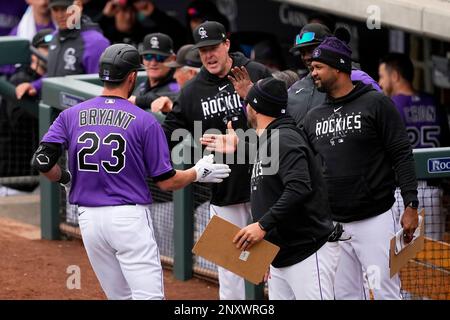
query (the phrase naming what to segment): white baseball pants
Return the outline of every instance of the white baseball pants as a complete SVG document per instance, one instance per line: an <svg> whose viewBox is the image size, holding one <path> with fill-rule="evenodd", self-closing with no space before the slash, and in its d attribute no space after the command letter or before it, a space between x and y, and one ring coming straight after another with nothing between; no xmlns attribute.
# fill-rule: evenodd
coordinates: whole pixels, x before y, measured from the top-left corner
<svg viewBox="0 0 450 320"><path fill-rule="evenodd" d="M163 276L159 253L154 234L149 206L137 205L124 205L122 206L87 207L78 207L79 215L78 219L83 241L91 264L98 279L108 299L116 300L129 299L146 299L159 300L164 299Z"/></svg>
<svg viewBox="0 0 450 320"><path fill-rule="evenodd" d="M221 267L218 267L219 289L219 296L220 300L245 300L245 283L243 278ZM251 221L251 206L249 202L240 204L225 206L219 207L221 206L210 205L210 216L216 215L242 228L246 226Z"/></svg>
<svg viewBox="0 0 450 320"><path fill-rule="evenodd" d="M339 242L341 249L335 282L335 291L336 299L341 300L365 300L370 298L368 289L371 289L375 300L397 300L401 299L400 286L400 280L397 274L391 279L390 277L389 258L389 250L390 240L395 234L397 229L397 223L395 219L394 211L391 209L377 216L349 223L343 223L344 230L347 235L351 236L350 240Z"/></svg>
<svg viewBox="0 0 450 320"><path fill-rule="evenodd" d="M269 297L270 300L334 300L334 281L339 255L339 242L327 242L316 252L304 260L291 266L279 268L270 266L270 273L268 281Z"/></svg>
<svg viewBox="0 0 450 320"><path fill-rule="evenodd" d="M443 189L436 186L429 186L425 180L418 180L418 189L419 211L423 208L425 209L425 220L424 224L425 228L424 232L425 236L437 240L442 240L445 233L447 212L443 204ZM396 201L393 207L397 223L399 223L399 219L404 210L404 205L400 190L398 187L395 192L395 197Z"/></svg>

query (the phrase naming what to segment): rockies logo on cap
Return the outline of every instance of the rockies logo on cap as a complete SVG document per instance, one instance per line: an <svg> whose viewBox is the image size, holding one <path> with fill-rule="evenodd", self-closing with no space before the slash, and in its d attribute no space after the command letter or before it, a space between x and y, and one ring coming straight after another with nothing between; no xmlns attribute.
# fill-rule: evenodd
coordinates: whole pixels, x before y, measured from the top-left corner
<svg viewBox="0 0 450 320"><path fill-rule="evenodd" d="M159 49L159 42L157 37L152 37L150 40L151 48L154 48Z"/></svg>
<svg viewBox="0 0 450 320"><path fill-rule="evenodd" d="M203 28L205 27L200 27L198 31L199 34L201 38L202 39L209 37L207 35L207 31Z"/></svg>

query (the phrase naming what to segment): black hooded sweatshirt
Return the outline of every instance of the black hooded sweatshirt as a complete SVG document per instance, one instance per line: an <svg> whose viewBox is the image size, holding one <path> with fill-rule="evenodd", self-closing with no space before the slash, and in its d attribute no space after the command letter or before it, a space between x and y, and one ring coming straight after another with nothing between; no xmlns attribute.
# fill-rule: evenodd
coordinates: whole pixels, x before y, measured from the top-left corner
<svg viewBox="0 0 450 320"><path fill-rule="evenodd" d="M405 205L417 198L417 185L413 155L404 124L397 110L391 100L368 85L354 81L355 87L348 95L335 99L328 97L325 103L311 110L306 116L304 123L304 129L310 142L317 153L322 157L324 174L329 193L329 199L334 220L341 222L349 222L361 220L381 214L390 209L394 202L394 194L397 178Z"/></svg>
<svg viewBox="0 0 450 320"><path fill-rule="evenodd" d="M279 246L280 250L273 262L272 265L279 268L292 265L302 261L318 250L326 242L333 229L331 213L327 197L326 185L322 175L320 166L302 131L296 127L295 122L290 116L283 116L276 119L267 127L265 132L259 139L257 156L253 169L251 184L251 196L252 214L254 221L258 221L267 232L265 239ZM278 153L271 153L266 150L277 151L276 145L277 141L279 145Z"/></svg>
<svg viewBox="0 0 450 320"><path fill-rule="evenodd" d="M221 78L211 74L203 66L200 73L183 87L178 98L174 103L172 111L166 117L163 126L170 148L172 148L183 139L181 138L172 141L171 137L174 130L183 128L190 132L198 140L207 129L218 129L222 134L226 132L227 116L237 115L240 119L238 128L247 129L244 111L242 107L243 102L226 76ZM250 197L250 172L248 164L230 164L231 175L221 183L212 185L212 196L211 203L218 206L224 206L248 202ZM271 76L270 71L261 64L250 60L240 53L230 53L234 66L245 66L249 73L252 82ZM201 132L194 132L194 121L201 121Z"/></svg>

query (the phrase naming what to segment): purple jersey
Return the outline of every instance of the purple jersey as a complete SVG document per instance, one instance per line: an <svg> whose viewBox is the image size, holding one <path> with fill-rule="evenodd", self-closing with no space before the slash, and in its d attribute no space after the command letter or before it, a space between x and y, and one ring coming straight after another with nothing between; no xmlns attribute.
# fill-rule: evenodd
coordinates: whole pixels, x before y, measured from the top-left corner
<svg viewBox="0 0 450 320"><path fill-rule="evenodd" d="M70 203L89 207L116 205L135 204L151 204L151 196L145 180L146 177L157 177L173 170L171 165L167 143L165 135L160 125L153 116L122 98L105 96L101 96L86 101L61 112L41 142L61 143L68 152L68 164L72 177L72 185L69 198Z"/></svg>
<svg viewBox="0 0 450 320"><path fill-rule="evenodd" d="M413 148L419 148L442 147L442 141L445 131L443 127L447 123L431 95L424 94L411 95L413 96L403 95L396 95L391 97L405 124L411 144Z"/></svg>

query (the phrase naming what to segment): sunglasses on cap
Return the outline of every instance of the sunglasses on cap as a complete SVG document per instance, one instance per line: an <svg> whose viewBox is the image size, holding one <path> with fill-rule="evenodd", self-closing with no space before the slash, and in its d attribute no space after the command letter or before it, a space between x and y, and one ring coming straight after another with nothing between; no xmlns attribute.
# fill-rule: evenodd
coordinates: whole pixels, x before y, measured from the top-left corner
<svg viewBox="0 0 450 320"><path fill-rule="evenodd" d="M322 41L324 39L316 37L315 32L305 32L296 36L295 45L299 45L310 42L314 40L318 41Z"/></svg>
<svg viewBox="0 0 450 320"><path fill-rule="evenodd" d="M167 59L167 56L162 55L158 54L147 54L143 55L144 60L149 61L153 60L153 59L160 63L163 62Z"/></svg>
<svg viewBox="0 0 450 320"><path fill-rule="evenodd" d="M53 37L53 35L51 34L49 34L45 36L44 39L44 43L48 43L52 41Z"/></svg>

